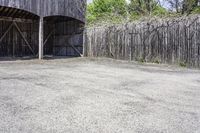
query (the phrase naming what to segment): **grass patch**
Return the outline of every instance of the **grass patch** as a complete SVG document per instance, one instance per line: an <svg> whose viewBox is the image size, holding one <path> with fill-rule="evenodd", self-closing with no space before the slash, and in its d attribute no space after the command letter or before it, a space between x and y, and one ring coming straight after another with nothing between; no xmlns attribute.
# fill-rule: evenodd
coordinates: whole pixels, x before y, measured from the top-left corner
<svg viewBox="0 0 200 133"><path fill-rule="evenodd" d="M142 63L146 62L144 58L138 58L135 60L139 62Z"/></svg>
<svg viewBox="0 0 200 133"><path fill-rule="evenodd" d="M179 65L181 67L186 67L187 66L185 62L180 62Z"/></svg>
<svg viewBox="0 0 200 133"><path fill-rule="evenodd" d="M155 60L153 63L158 64L162 63L158 60Z"/></svg>

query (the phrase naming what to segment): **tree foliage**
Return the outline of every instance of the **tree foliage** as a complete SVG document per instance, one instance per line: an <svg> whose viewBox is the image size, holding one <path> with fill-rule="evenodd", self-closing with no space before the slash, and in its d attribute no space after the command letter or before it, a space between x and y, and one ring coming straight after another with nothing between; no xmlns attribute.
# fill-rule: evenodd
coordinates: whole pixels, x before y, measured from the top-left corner
<svg viewBox="0 0 200 133"><path fill-rule="evenodd" d="M160 1L160 0L130 0L130 3L127 3L126 0L95 0L90 4L88 5L87 10L87 19L88 23L105 22L103 21L120 22L126 20L135 19L139 18L143 16L165 16L171 14L183 14L200 13L200 9L199 4L200 6L199 0L161 0L166 2L167 2L167 5L171 7L167 8L163 7Z"/></svg>
<svg viewBox="0 0 200 133"><path fill-rule="evenodd" d="M199 10L200 6L199 8L199 0L165 0L170 6L170 8L171 10L177 12L175 13L188 14L186 15L193 13L194 13Z"/></svg>
<svg viewBox="0 0 200 133"><path fill-rule="evenodd" d="M157 5L157 2L153 0L131 0L129 7L130 12L136 12L137 14L141 14L145 15L146 14L150 15L154 9Z"/></svg>
<svg viewBox="0 0 200 133"><path fill-rule="evenodd" d="M183 0L182 10L182 14L187 13L185 14L190 14L198 5L198 0Z"/></svg>
<svg viewBox="0 0 200 133"><path fill-rule="evenodd" d="M87 8L87 17L88 23L95 23L97 21L105 21L106 18L106 20L115 21L119 21L119 19L124 19L125 16L126 18L127 10L127 4L125 0L94 0L93 3L89 4Z"/></svg>
<svg viewBox="0 0 200 133"><path fill-rule="evenodd" d="M140 16L155 15L161 15L166 14L166 9L160 5L159 1L155 0L131 0L130 4L129 5L129 12L132 16L132 14Z"/></svg>

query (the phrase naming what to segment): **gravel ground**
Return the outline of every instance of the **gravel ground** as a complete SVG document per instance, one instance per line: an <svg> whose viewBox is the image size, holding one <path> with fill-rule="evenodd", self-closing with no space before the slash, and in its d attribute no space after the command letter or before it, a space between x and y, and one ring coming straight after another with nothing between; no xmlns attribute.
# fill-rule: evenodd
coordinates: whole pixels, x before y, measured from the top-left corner
<svg viewBox="0 0 200 133"><path fill-rule="evenodd" d="M200 70L195 70L164 65L143 64L131 63L123 61L117 61L109 59L100 59L75 58L71 59L62 59L38 61L39 60L19 61L0 61L0 133L144 133L159 133L163 132L170 133L200 133Z"/></svg>

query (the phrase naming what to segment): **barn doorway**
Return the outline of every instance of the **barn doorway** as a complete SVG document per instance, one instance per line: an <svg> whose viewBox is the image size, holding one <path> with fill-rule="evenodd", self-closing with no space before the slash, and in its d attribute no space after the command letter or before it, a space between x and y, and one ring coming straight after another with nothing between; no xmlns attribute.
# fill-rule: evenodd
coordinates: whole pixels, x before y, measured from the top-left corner
<svg viewBox="0 0 200 133"><path fill-rule="evenodd" d="M59 16L51 16L49 17L45 17L44 20L44 55L63 56L71 56L75 57L82 56L83 50L83 31L84 23L81 22L75 19L69 17Z"/></svg>
<svg viewBox="0 0 200 133"><path fill-rule="evenodd" d="M40 17L34 14L24 10L8 7L0 6L0 57L10 57L14 58L19 57L39 57L39 31ZM43 50L44 56L71 56L75 57L82 56L83 50L83 37L84 23L76 19L68 17L62 16L52 16L43 18L44 21L43 26Z"/></svg>
<svg viewBox="0 0 200 133"><path fill-rule="evenodd" d="M38 52L38 36L39 16L36 15L26 11L14 8L0 6L0 57L26 57L24 56L36 57Z"/></svg>

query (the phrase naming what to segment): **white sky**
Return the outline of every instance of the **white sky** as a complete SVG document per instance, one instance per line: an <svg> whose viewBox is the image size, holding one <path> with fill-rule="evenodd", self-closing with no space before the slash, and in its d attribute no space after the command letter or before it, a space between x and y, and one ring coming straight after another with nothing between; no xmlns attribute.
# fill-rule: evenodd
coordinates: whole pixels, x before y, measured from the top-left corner
<svg viewBox="0 0 200 133"><path fill-rule="evenodd" d="M92 0L87 0L89 4Z"/></svg>

